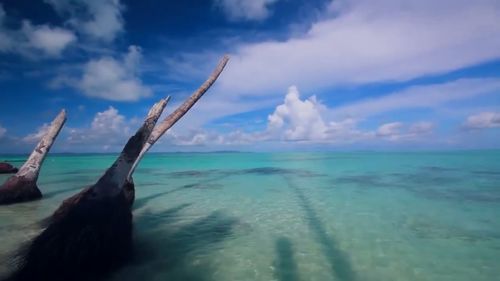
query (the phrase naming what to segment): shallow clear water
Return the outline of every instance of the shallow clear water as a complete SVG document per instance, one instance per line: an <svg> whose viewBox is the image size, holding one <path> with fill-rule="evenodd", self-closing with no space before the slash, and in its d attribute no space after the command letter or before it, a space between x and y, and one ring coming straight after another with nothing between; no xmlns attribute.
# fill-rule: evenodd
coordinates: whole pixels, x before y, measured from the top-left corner
<svg viewBox="0 0 500 281"><path fill-rule="evenodd" d="M472 152L392 153L233 153L149 154L136 172L137 199L134 205L134 218L136 255L133 262L113 275L112 280L382 280L498 280L500 270L500 151ZM35 223L53 212L63 199L77 192L81 187L93 183L115 157L110 155L49 156L38 183L46 198L36 202L0 207L0 272L8 271L8 255L40 230ZM20 161L15 165L22 165L22 158L0 158ZM1 183L7 176L0 176Z"/></svg>

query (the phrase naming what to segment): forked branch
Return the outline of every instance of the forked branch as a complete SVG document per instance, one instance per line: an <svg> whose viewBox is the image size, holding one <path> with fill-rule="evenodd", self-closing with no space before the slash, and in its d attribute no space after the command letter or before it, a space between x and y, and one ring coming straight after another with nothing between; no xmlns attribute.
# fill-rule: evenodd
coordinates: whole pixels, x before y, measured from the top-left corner
<svg viewBox="0 0 500 281"><path fill-rule="evenodd" d="M220 75L224 69L229 59L229 55L224 55L217 66L213 71L209 77L190 97L173 112L169 115L159 124L155 128L148 140L143 147L128 176L129 181L133 173L138 164L141 160L144 155L158 139L189 111L192 107L208 90L215 82Z"/></svg>

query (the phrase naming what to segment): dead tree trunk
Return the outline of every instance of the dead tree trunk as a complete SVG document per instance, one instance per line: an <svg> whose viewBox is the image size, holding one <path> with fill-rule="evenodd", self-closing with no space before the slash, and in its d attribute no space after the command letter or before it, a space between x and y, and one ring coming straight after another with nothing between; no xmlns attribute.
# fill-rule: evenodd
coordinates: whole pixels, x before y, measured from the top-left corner
<svg viewBox="0 0 500 281"><path fill-rule="evenodd" d="M136 167L144 155L158 139L180 119L187 113L190 109L208 90L215 82L220 75L224 69L229 59L229 58L226 54L221 60L218 65L214 70L209 77L188 99L173 112L169 115L155 128L150 137L148 141L142 149L140 154L131 171L128 178L130 178Z"/></svg>
<svg viewBox="0 0 500 281"><path fill-rule="evenodd" d="M209 77L190 97L173 112L169 115L155 128L150 137L148 141L144 146L141 151L139 156L129 174L128 178L132 183L132 175L135 169L140 161L144 155L165 132L169 129L191 109L194 105L208 90L215 82L220 75L224 69L229 59L229 56L225 55L221 60L217 66L213 71Z"/></svg>
<svg viewBox="0 0 500 281"><path fill-rule="evenodd" d="M66 120L66 114L65 110L62 110L53 121L47 131L33 151L27 160L15 175L9 178L0 188L0 204L9 204L33 200L40 199L42 195L37 185L37 181L40 171L43 162L64 124Z"/></svg>
<svg viewBox="0 0 500 281"><path fill-rule="evenodd" d="M104 173L95 184L64 201L52 217L47 220L47 226L38 236L34 238L25 250L21 252L18 258L18 268L6 279L19 281L36 280L52 280L56 281L71 280L100 280L112 270L123 264L130 256L132 241L132 216L131 209L121 189L132 166L152 131L166 104L164 99L152 106L144 122L135 135L130 138L117 159Z"/></svg>
<svg viewBox="0 0 500 281"><path fill-rule="evenodd" d="M13 281L41 280L62 281L71 280L75 281L92 280L99 280L125 263L131 254L132 242L132 215L130 202L124 189L127 178L135 166L147 141L151 139L154 126L167 101L163 100L153 106L144 123L134 136L129 139L119 157L96 183L64 201L52 216L46 222L46 228L35 238L31 242L18 258L18 267L6 280ZM172 124L185 114L198 98L195 97L175 115ZM160 133L153 143L164 133Z"/></svg>
<svg viewBox="0 0 500 281"><path fill-rule="evenodd" d="M194 105L208 90L215 82L224 69L229 60L229 56L225 55L220 61L207 80L182 104L173 112L164 119L161 123L156 126L149 139L143 147L128 176L124 188L124 192L130 203L131 206L135 199L135 185L133 181L132 175L141 160L145 154L167 130L168 130L191 109Z"/></svg>

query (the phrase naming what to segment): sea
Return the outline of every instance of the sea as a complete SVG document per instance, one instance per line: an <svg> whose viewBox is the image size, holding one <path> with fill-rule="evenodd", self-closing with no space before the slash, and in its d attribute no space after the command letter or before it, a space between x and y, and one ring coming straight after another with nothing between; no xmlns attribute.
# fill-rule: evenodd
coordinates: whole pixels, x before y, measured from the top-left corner
<svg viewBox="0 0 500 281"><path fill-rule="evenodd" d="M134 225L134 255L131 262L110 276L109 280L233 281L238 280L261 280L294 281L304 280L379 281L397 280L412 281L487 281L500 280L500 150L476 151L382 152L338 152L256 153L234 152L194 153L149 153L135 172L136 200L133 207ZM0 274L8 271L14 262L11 257L41 230L39 222L51 214L63 200L95 182L117 156L110 154L76 154L72 155L51 155L45 160L38 183L45 198L38 201L0 207ZM27 156L1 156L0 161L6 160L19 167ZM0 183L7 179L8 175L0 175Z"/></svg>

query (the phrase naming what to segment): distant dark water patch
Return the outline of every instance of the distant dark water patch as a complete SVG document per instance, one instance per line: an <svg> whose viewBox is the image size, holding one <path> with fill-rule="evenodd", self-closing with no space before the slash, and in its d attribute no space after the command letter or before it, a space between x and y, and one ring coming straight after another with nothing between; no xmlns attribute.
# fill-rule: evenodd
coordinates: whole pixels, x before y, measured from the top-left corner
<svg viewBox="0 0 500 281"><path fill-rule="evenodd" d="M182 188L187 189L185 188L200 189L220 189L224 187L224 185L222 184L210 182L196 182L198 183L194 183L183 185Z"/></svg>
<svg viewBox="0 0 500 281"><path fill-rule="evenodd" d="M500 177L500 171L486 170L478 170L470 172L475 175L484 176L491 176Z"/></svg>
<svg viewBox="0 0 500 281"><path fill-rule="evenodd" d="M368 188L373 187L386 187L389 185L386 183L384 183L384 179L381 176L373 174L366 174L362 175L352 175L337 177L332 181L336 184L353 184L358 186L359 187L364 187Z"/></svg>
<svg viewBox="0 0 500 281"><path fill-rule="evenodd" d="M420 168L420 169L424 171L439 172L452 172L459 171L459 169L455 168L446 167L438 166L424 166Z"/></svg>
<svg viewBox="0 0 500 281"><path fill-rule="evenodd" d="M259 175L263 176L284 175L291 175L303 177L313 177L326 176L323 174L315 173L308 170L300 169L281 168L275 167L256 167L258 168L240 169L221 169L199 170L188 170L182 171L170 172L166 175L176 178L180 178L203 177L216 177L217 179L221 179L225 177L241 175Z"/></svg>
<svg viewBox="0 0 500 281"><path fill-rule="evenodd" d="M308 170L300 169L279 168L273 167L260 167L258 168L254 168L241 170L237 171L237 173L242 174L265 175L263 176L270 175L291 175L303 177L315 177L324 176L323 174L315 173Z"/></svg>
<svg viewBox="0 0 500 281"><path fill-rule="evenodd" d="M467 174L458 174L434 169L433 172L427 172L423 169L419 169L406 173L397 172L397 173L376 174L372 173L348 175L334 178L332 181L333 187L351 187L364 189L377 188L401 189L413 193L418 196L434 200L448 200L464 202L469 201L484 203L496 203L500 202L500 184L497 189L496 186L487 187L483 186L473 186L465 184L467 181Z"/></svg>
<svg viewBox="0 0 500 281"><path fill-rule="evenodd" d="M215 174L223 172L221 171L223 170L212 169L210 170L190 170L171 172L170 171L169 176L176 177L206 177L211 176Z"/></svg>

